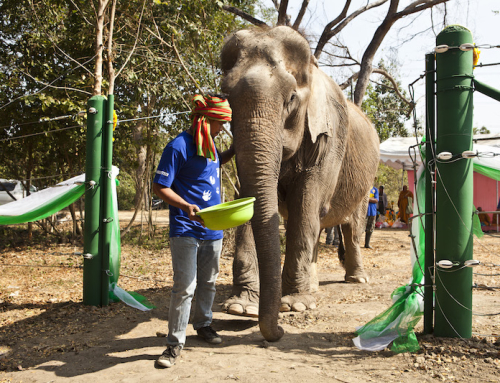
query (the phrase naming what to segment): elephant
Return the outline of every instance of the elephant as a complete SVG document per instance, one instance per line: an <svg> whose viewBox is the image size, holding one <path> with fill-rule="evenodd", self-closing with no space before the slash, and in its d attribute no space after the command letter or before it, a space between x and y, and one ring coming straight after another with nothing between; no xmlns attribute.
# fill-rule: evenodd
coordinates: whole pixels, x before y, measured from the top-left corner
<svg viewBox="0 0 500 383"><path fill-rule="evenodd" d="M240 197L255 197L254 215L250 222L237 228L235 257L233 264L233 296L223 305L229 313L258 316L260 331L267 341L278 341L285 331L277 324L279 311L311 309L315 307L315 300L311 293L319 284L316 270L319 236L323 228L340 224L344 235L345 255L345 280L349 282L366 282L359 245L367 210L368 193L373 184L379 161L379 139L373 125L357 106L347 101L339 86L320 69L307 41L300 33L285 25L272 28L240 30L226 37L221 52L222 90L228 97L233 113L231 127L237 168L241 186ZM285 262L282 271L279 231L280 213L287 221Z"/></svg>

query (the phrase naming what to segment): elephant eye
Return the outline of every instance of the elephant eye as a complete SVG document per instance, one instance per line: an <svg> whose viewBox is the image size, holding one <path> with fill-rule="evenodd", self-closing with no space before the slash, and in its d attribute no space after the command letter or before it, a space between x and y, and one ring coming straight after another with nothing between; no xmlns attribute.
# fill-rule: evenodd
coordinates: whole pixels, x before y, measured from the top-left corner
<svg viewBox="0 0 500 383"><path fill-rule="evenodd" d="M297 97L295 93L294 92L291 96L289 101L290 103L293 102L296 98Z"/></svg>

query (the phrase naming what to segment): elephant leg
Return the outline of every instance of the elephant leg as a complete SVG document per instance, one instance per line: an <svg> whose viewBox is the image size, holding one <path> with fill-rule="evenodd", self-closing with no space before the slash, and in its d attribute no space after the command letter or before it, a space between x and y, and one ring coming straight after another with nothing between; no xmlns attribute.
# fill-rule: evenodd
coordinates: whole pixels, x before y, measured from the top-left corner
<svg viewBox="0 0 500 383"><path fill-rule="evenodd" d="M302 311L316 308L316 302L312 294L311 284L313 289L317 289L319 285L317 274L317 258L320 230L319 219L313 219L301 211L289 215L286 243L286 254L282 277L282 297L280 311L284 312L291 311ZM289 219L291 215L294 219Z"/></svg>
<svg viewBox="0 0 500 383"><path fill-rule="evenodd" d="M250 224L240 225L236 230L236 249L233 261L233 285L231 297L227 299L223 305L223 309L229 314L256 317L258 317L259 293L259 275L257 258L252 228Z"/></svg>
<svg viewBox="0 0 500 383"><path fill-rule="evenodd" d="M360 245L365 219L361 211L366 211L366 207L365 209L358 209L353 214L352 220L351 220L346 224L342 224L342 232L344 237L345 251L345 258L343 264L345 271L345 281L353 283L364 283L368 282L368 278L363 268Z"/></svg>

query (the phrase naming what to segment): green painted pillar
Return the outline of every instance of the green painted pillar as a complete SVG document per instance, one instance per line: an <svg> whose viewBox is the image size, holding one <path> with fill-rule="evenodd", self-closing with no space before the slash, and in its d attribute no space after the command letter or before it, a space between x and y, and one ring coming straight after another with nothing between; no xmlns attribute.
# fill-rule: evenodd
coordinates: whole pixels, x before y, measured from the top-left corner
<svg viewBox="0 0 500 383"><path fill-rule="evenodd" d="M433 323L434 315L433 306L434 300L433 279L432 277L434 269L431 268L434 264L434 186L433 182L434 178L434 167L432 164L433 153L435 149L435 79L436 75L435 70L435 54L426 54L426 128L425 161L424 165L427 171L425 192L426 196L425 201L425 250L424 273L425 286L424 289L424 333L429 334L433 332Z"/></svg>
<svg viewBox="0 0 500 383"><path fill-rule="evenodd" d="M83 293L83 303L87 305L101 306L101 260L99 248L100 187L101 167L102 145L102 129L105 116L104 104L105 98L102 96L94 96L88 101L87 118L86 166L86 176L85 180L87 188L85 195L84 247Z"/></svg>
<svg viewBox="0 0 500 383"><path fill-rule="evenodd" d="M101 204L100 215L101 234L100 237L101 269L101 304L106 307L109 303L110 255L110 247L112 216L111 184L113 136L113 123L114 95L108 95L108 100L104 103L106 111L106 121L103 125L102 165L101 170L101 189L100 200Z"/></svg>
<svg viewBox="0 0 500 383"><path fill-rule="evenodd" d="M438 160L437 166L436 203L436 263L442 260L448 260L458 265L446 269L436 265L435 276L436 286L435 301L435 323L434 332L435 336L470 338L472 330L472 268L463 266L464 261L472 259L473 251L472 226L473 206L473 180L472 161L468 159L454 160ZM460 156L462 152L472 149L473 92L472 88L473 52L457 49L463 43L473 43L470 31L462 26L454 25L446 28L437 36L437 46L447 45L451 48L445 52L436 54L437 76L437 132L436 153L449 152L456 156Z"/></svg>

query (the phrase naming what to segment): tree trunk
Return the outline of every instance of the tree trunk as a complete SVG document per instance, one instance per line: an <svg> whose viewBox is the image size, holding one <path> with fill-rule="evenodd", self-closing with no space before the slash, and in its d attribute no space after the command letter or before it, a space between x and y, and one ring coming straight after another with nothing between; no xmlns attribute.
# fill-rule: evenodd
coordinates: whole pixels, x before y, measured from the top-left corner
<svg viewBox="0 0 500 383"><path fill-rule="evenodd" d="M104 48L103 43L103 34L104 26L105 10L110 0L99 0L97 17L96 24L96 39L95 52L96 58L94 74L94 81L93 96L101 95L102 89L102 69L103 57L102 53Z"/></svg>

